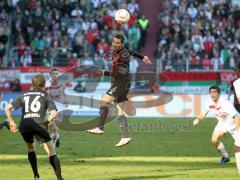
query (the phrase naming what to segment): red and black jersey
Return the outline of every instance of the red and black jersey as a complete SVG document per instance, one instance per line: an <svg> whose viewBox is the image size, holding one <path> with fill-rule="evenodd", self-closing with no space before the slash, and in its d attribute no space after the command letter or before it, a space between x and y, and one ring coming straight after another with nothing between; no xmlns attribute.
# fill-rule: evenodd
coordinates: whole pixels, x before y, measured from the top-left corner
<svg viewBox="0 0 240 180"><path fill-rule="evenodd" d="M121 78L128 77L129 72L130 56L130 55L127 49L123 48L118 52L113 51L112 54L112 77L115 79Z"/></svg>
<svg viewBox="0 0 240 180"><path fill-rule="evenodd" d="M137 57L138 58L143 59L143 56L139 54L138 53L128 49L124 47L119 51L118 52L114 51L111 51L110 53L110 57L112 61L112 69L111 73L104 73L106 74L104 75L109 75L110 74L112 77L112 82L127 79L129 79L129 68L130 60L131 56Z"/></svg>

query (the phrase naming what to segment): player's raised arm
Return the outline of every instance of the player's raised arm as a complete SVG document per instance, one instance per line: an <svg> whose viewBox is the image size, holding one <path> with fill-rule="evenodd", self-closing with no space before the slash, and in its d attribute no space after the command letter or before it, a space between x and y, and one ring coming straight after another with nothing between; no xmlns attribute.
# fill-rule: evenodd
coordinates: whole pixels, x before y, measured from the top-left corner
<svg viewBox="0 0 240 180"><path fill-rule="evenodd" d="M131 55L140 59L146 64L152 64L151 60L147 57L149 56L144 56L137 52L132 50L128 50L130 54Z"/></svg>
<svg viewBox="0 0 240 180"><path fill-rule="evenodd" d="M16 133L17 131L17 124L16 126L15 122L12 117L11 109L13 108L12 104L7 104L5 108L5 110L6 116L9 121L10 127L11 132Z"/></svg>

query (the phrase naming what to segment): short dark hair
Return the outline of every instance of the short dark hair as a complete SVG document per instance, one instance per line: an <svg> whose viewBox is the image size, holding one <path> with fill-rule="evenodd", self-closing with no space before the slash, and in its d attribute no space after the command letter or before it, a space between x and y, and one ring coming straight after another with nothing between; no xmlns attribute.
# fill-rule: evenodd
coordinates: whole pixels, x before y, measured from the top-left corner
<svg viewBox="0 0 240 180"><path fill-rule="evenodd" d="M120 39L123 44L125 42L125 38L123 34L117 33L119 34L116 34L112 37L115 38Z"/></svg>
<svg viewBox="0 0 240 180"><path fill-rule="evenodd" d="M50 74L51 75L53 71L59 71L59 69L54 67L55 68L51 68L49 72Z"/></svg>
<svg viewBox="0 0 240 180"><path fill-rule="evenodd" d="M211 89L215 89L220 95L221 91L221 88L220 87L216 85L212 85L211 87L210 85L209 91L209 93Z"/></svg>
<svg viewBox="0 0 240 180"><path fill-rule="evenodd" d="M35 75L32 79L32 85L34 89L41 89L45 87L45 83L46 81L45 77L41 74L39 74Z"/></svg>

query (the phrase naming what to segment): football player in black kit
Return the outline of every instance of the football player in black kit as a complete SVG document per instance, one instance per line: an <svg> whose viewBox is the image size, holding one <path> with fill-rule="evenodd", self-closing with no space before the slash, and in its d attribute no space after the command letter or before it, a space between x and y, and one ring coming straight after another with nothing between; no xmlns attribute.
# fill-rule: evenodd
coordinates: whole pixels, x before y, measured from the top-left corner
<svg viewBox="0 0 240 180"><path fill-rule="evenodd" d="M131 55L140 59L146 64L151 64L151 62L147 56L143 56L131 50L127 49L124 45L124 36L121 34L115 34L112 39L112 50L111 54L112 64L112 72L106 71L102 71L104 76L111 76L111 81L112 81L110 89L106 93L102 98L101 101L99 120L98 127L86 131L92 134L102 134L104 133L103 129L108 112L108 106L113 100L116 106L116 117L119 122L121 130L121 138L120 142L115 147L121 147L129 143L131 139L128 134L127 119L124 114L124 105L127 100L127 96L129 92L130 86L130 81L129 66Z"/></svg>
<svg viewBox="0 0 240 180"><path fill-rule="evenodd" d="M36 154L34 148L34 136L36 135L42 139L47 148L48 152L49 160L54 170L58 180L62 180L61 169L60 162L56 154L53 143L51 139L48 131L46 121L45 123L44 119L46 112L48 108L51 112L50 116L48 118L48 123L52 121L55 117L57 113L55 104L53 102L52 98L43 90L45 86L45 79L43 75L39 74L32 78L32 90L24 93L23 95L16 99L11 103L6 106L5 110L7 118L10 124L10 130L14 133L18 131L17 126L14 121L11 114L11 109L16 109L22 107L22 113L21 120L19 126L19 130L23 138L27 145L28 151L28 159L33 171L35 180L40 179L39 172L38 174L37 159Z"/></svg>

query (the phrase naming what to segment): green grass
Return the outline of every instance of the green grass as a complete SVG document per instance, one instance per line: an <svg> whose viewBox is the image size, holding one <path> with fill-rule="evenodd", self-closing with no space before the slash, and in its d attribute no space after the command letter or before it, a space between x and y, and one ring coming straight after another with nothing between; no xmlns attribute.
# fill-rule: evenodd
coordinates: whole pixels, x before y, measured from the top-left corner
<svg viewBox="0 0 240 180"><path fill-rule="evenodd" d="M222 139L231 156L231 162L223 166L217 164L220 158L210 141L211 136L216 120L212 119L207 119L200 123L198 127L193 127L190 119L176 119L168 118L162 119L129 119L129 129L133 142L124 148L115 148L114 146L119 140L119 129L118 124L115 120L106 125L104 136L99 136L89 135L84 132L70 132L60 131L61 135L61 147L56 150L61 161L63 174L66 180L92 179L93 180L97 179L110 180L124 179L128 180L149 179L239 179L236 168L233 147L233 139L228 135ZM27 158L25 145L19 133L15 134L11 134L6 129L0 130L0 180L13 180L17 179L24 180L32 179L33 176ZM48 162L48 159L41 147L37 147L37 151L40 175L44 179L48 180L55 179L54 174ZM75 123L80 119L74 119Z"/></svg>

